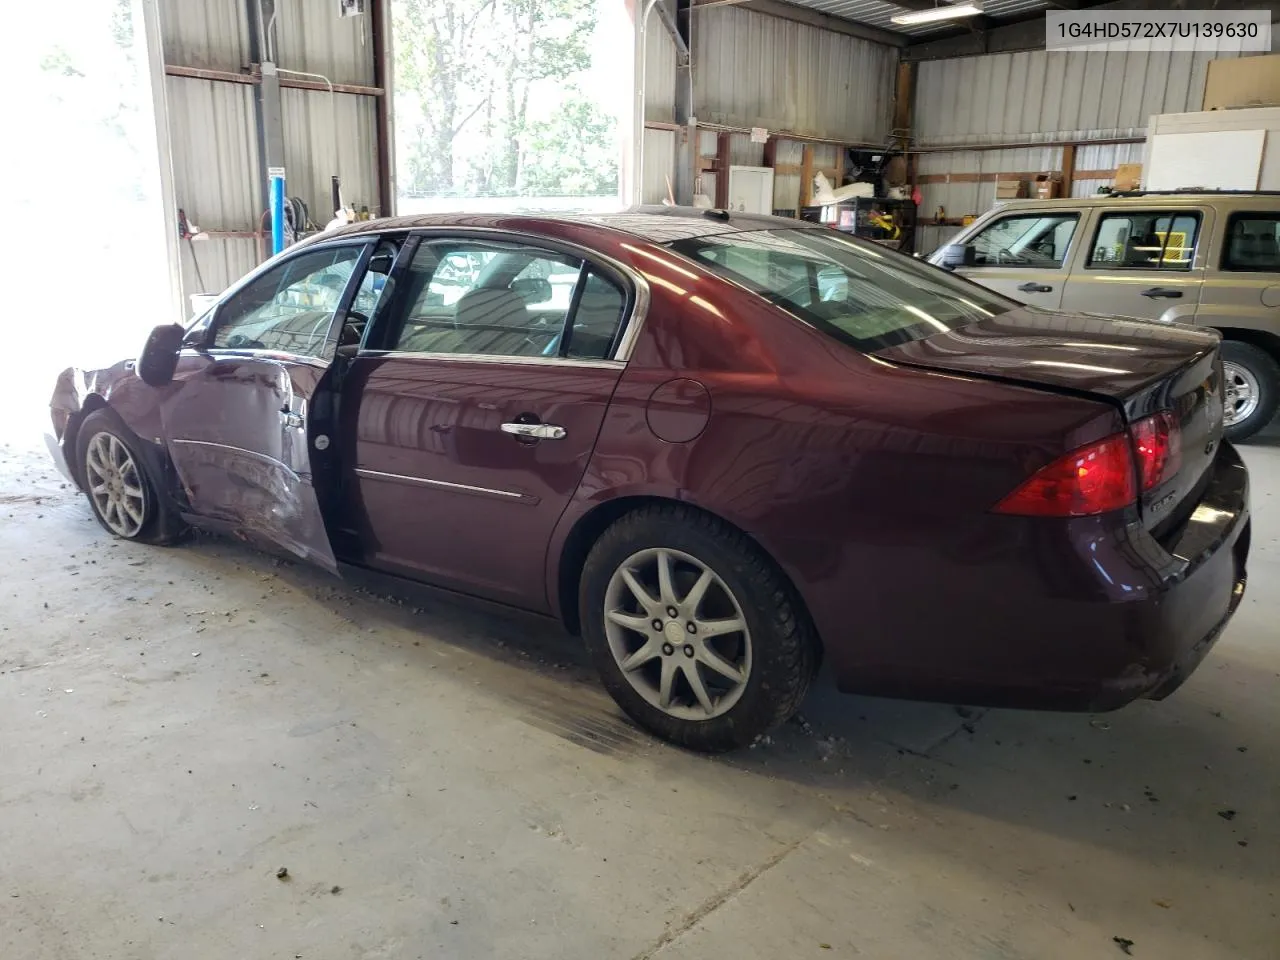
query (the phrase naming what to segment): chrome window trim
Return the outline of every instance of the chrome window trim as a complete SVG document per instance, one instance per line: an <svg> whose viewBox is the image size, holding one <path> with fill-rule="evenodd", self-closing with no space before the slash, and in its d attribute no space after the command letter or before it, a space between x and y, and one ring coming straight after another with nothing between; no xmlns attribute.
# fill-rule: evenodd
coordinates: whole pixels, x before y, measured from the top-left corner
<svg viewBox="0 0 1280 960"><path fill-rule="evenodd" d="M625 367L625 362L618 360L592 360L558 357L524 356L510 356L506 355L418 352L387 350L362 350L356 354L357 359L409 359L439 361L476 362L510 365L522 365L556 367L572 367L621 370Z"/></svg>
<svg viewBox="0 0 1280 960"><path fill-rule="evenodd" d="M241 348L219 348L197 349L187 347L183 351L194 355L207 356L215 359L224 357L263 360L278 362L308 365L326 371L333 361L322 358L267 349Z"/></svg>
<svg viewBox="0 0 1280 960"><path fill-rule="evenodd" d="M461 239L473 234L535 246L539 245L553 249L558 247L588 262L606 265L624 277L633 285L634 297L630 310L622 322L620 335L609 360L588 362L616 362L625 365L629 360L644 323L651 300L649 284L642 274L634 268L602 252L575 242L547 236L491 227L455 225L408 228L388 228L384 230L373 230L347 236L376 236L382 233L406 232L427 242L437 238L455 237ZM485 359L498 359L491 356L481 356Z"/></svg>
<svg viewBox="0 0 1280 960"><path fill-rule="evenodd" d="M538 498L516 492L418 477L397 474L357 467L354 471L357 476L366 479L384 480L453 491L498 497L507 500L523 502L532 504L538 502Z"/></svg>

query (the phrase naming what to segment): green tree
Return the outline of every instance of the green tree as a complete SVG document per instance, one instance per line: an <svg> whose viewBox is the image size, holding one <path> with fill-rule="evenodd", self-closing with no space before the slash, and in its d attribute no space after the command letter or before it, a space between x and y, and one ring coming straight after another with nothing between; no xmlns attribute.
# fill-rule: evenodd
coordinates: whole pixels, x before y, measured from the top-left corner
<svg viewBox="0 0 1280 960"><path fill-rule="evenodd" d="M616 193L618 186L617 120L596 102L587 98L581 91L574 91L575 95L564 101L550 121L534 121L528 126L523 175L524 190L531 195L594 196Z"/></svg>

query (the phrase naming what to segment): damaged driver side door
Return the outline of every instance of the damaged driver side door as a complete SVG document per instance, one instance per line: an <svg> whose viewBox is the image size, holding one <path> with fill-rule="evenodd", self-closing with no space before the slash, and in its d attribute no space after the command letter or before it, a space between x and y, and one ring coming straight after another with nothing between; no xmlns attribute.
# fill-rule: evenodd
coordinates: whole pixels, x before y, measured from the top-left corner
<svg viewBox="0 0 1280 960"><path fill-rule="evenodd" d="M323 519L317 487L325 481L314 473L312 452L329 448L327 379L344 323L358 321L352 303L365 292L355 279L364 277L374 242L362 237L359 241L309 247L261 272L218 305L207 328L189 334L174 377L176 388L160 410L165 442L195 523L285 551L336 573L336 564Z"/></svg>

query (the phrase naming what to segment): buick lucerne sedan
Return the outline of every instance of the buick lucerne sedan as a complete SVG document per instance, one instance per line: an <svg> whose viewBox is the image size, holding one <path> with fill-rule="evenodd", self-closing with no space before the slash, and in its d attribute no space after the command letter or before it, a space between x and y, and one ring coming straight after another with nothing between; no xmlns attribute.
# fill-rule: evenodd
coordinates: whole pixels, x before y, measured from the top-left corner
<svg viewBox="0 0 1280 960"><path fill-rule="evenodd" d="M384 219L339 229L293 246L236 284L193 324L156 327L136 360L61 374L52 401L51 449L111 535L149 543L169 543L193 526L226 532L333 570L350 563L556 617L584 638L605 685L626 713L656 734L697 750L724 750L747 744L794 712L824 658L842 690L983 704L1095 710L1168 695L1200 662L1242 599L1250 534L1247 470L1223 434L1223 371L1216 332L1028 309L946 271L812 224L713 211L647 208L593 217L460 216Z"/></svg>

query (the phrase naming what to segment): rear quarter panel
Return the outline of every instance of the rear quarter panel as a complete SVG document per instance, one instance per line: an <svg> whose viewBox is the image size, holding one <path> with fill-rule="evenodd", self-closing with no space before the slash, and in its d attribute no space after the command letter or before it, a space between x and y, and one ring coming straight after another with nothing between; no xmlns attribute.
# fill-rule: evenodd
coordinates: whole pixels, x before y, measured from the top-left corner
<svg viewBox="0 0 1280 960"><path fill-rule="evenodd" d="M1121 425L1115 408L1081 399L971 378L903 368L872 359L840 344L728 282L692 272L686 262L671 258L688 276L647 263L653 298L643 330L614 397L583 480L557 531L550 556L558 556L573 526L597 507L619 497L648 496L683 501L721 517L751 535L788 574L809 610L841 674L886 657L895 661L925 656L937 636L930 596L963 595L979 569L983 578L1007 574L1015 591L1024 555L1025 525L989 514L990 508L1035 470L1067 450L1112 433ZM711 396L711 414L701 434L681 444L662 441L647 427L647 402L657 387L675 377L697 380ZM560 597L553 562L549 597ZM893 634L894 644L867 640ZM1096 589L1077 581L1069 589Z"/></svg>

